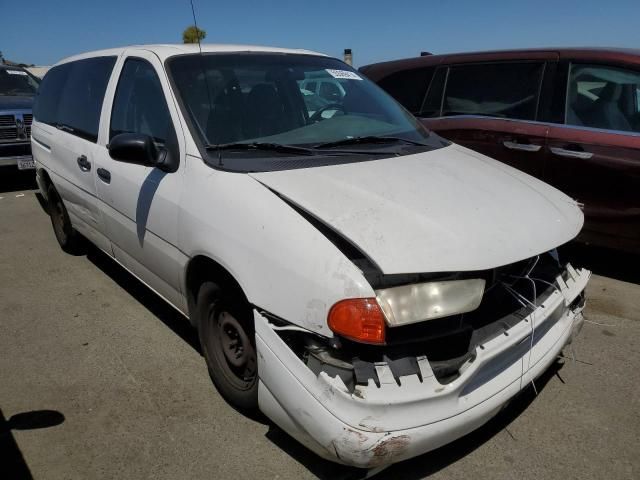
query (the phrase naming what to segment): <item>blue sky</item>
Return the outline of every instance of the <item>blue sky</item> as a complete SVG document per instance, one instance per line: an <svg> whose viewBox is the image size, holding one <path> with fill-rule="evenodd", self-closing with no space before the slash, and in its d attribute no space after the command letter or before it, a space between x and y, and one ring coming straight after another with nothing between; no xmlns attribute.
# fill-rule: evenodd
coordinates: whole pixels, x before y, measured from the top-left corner
<svg viewBox="0 0 640 480"><path fill-rule="evenodd" d="M259 1L249 0L221 2L194 0L199 24L207 33L206 43L244 43L314 49L340 58L344 48L353 48L355 65L418 55L422 49L436 53L503 48L551 46L620 46L640 48L640 0L595 1L587 0L521 2L516 0L508 1L382 0ZM49 65L67 56L89 50L142 43L180 43L182 30L192 22L189 0L121 1L70 0L56 1L27 0L23 1L0 0L0 49L9 60Z"/></svg>

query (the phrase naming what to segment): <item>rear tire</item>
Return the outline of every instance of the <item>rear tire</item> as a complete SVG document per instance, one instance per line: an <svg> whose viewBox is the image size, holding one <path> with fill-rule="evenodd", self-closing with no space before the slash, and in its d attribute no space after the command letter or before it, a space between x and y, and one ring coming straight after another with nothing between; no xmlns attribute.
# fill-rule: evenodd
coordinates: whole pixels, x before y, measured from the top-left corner
<svg viewBox="0 0 640 480"><path fill-rule="evenodd" d="M258 407L258 376L257 353L255 341L255 332L251 308L246 301L233 293L225 291L213 282L207 281L198 290L196 310L200 342L211 378L221 395L232 405L240 410L249 412L256 411Z"/></svg>
<svg viewBox="0 0 640 480"><path fill-rule="evenodd" d="M65 205L52 183L47 189L48 205L49 213L55 236L62 250L69 254L76 255L82 254L84 249L84 240L81 236L72 226Z"/></svg>

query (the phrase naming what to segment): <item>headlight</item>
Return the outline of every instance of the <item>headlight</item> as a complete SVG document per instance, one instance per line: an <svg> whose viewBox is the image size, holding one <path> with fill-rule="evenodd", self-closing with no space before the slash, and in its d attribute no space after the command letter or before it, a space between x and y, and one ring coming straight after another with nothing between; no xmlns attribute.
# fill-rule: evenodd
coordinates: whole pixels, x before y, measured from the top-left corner
<svg viewBox="0 0 640 480"><path fill-rule="evenodd" d="M378 290L376 292L378 302L385 315L387 324L391 327L404 325L472 311L480 305L484 291L485 279L469 279L465 280L441 281L407 285Z"/></svg>

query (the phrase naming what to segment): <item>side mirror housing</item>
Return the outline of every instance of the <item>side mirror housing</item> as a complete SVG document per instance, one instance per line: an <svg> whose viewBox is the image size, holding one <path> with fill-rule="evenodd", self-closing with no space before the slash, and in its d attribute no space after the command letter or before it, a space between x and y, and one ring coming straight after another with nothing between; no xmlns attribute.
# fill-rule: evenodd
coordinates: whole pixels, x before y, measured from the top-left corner
<svg viewBox="0 0 640 480"><path fill-rule="evenodd" d="M112 159L123 162L151 167L155 167L168 172L175 171L173 155L170 155L167 149L156 147L153 138L148 135L136 133L121 133L112 138L107 148Z"/></svg>

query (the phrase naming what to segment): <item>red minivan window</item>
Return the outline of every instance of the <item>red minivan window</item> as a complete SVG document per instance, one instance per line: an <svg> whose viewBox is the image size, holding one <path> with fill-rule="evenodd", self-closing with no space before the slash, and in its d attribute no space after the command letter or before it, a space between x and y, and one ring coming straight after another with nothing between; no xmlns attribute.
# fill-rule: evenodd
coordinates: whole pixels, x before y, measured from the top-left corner
<svg viewBox="0 0 640 480"><path fill-rule="evenodd" d="M610 130L633 132L640 132L640 73L625 69L610 66L578 64L571 64L567 93L566 110L565 114L566 124L571 125Z"/></svg>
<svg viewBox="0 0 640 480"><path fill-rule="evenodd" d="M450 68L446 81L445 93L442 109L442 116L463 115L479 115L495 117L528 120L535 120L542 77L544 69L544 63L540 62L504 62L492 64L475 64L455 66Z"/></svg>

